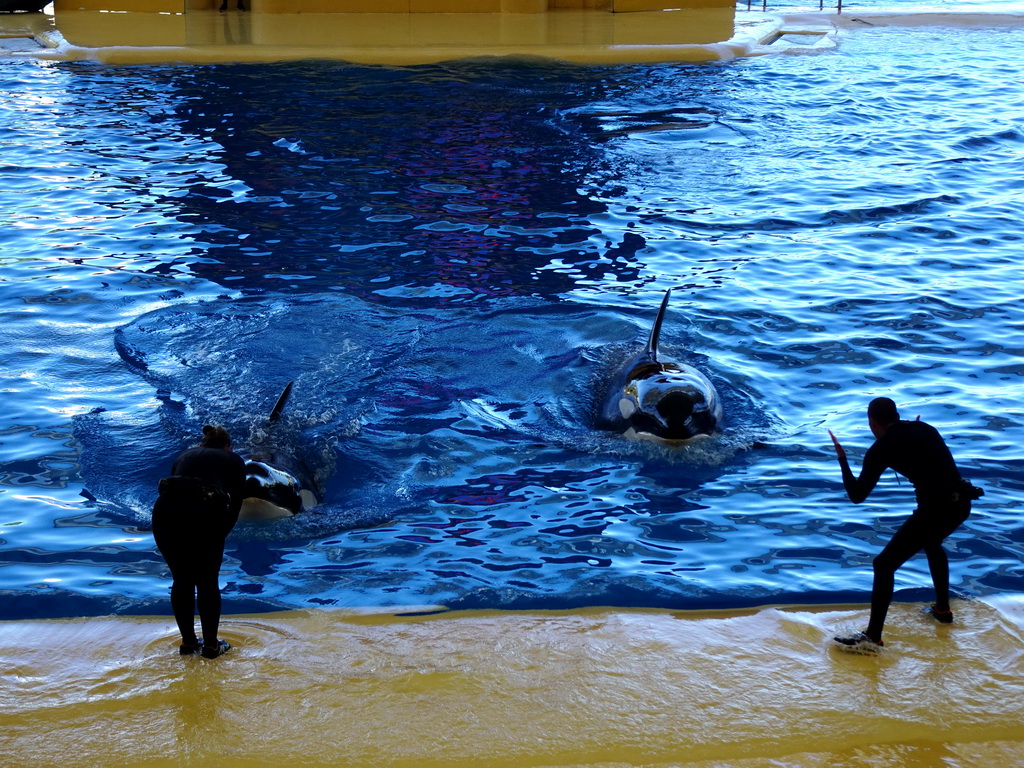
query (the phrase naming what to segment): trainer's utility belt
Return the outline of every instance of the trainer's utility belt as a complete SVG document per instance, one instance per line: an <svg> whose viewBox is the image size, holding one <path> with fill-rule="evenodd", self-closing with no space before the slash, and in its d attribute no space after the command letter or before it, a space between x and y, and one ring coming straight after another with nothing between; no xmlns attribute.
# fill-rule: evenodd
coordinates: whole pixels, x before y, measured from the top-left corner
<svg viewBox="0 0 1024 768"><path fill-rule="evenodd" d="M971 501L976 500L984 495L984 490L975 486L968 481L962 479L959 483L957 489L952 495L952 502L967 501Z"/></svg>
<svg viewBox="0 0 1024 768"><path fill-rule="evenodd" d="M162 496L187 500L193 503L228 506L229 500L229 495L216 485L207 481L194 477L175 475L160 479L158 486L158 492Z"/></svg>

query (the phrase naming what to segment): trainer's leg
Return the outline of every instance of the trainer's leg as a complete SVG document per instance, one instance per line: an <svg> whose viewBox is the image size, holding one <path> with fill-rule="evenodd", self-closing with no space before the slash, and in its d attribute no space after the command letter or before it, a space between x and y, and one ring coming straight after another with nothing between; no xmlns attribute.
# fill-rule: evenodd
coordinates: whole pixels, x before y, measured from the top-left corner
<svg viewBox="0 0 1024 768"><path fill-rule="evenodd" d="M923 548L925 543L923 539L920 522L912 515L897 531L891 540L873 562L874 573L872 590L871 611L868 627L865 632L871 639L877 642L881 639L882 631L894 590L895 573L907 560Z"/></svg>
<svg viewBox="0 0 1024 768"><path fill-rule="evenodd" d="M958 528L966 519L970 512L970 505L967 503L953 509L936 527L933 539L926 544L925 549L935 592L935 599L934 610L939 613L944 613L950 611L949 597L949 567L947 554L942 546L942 542Z"/></svg>
<svg viewBox="0 0 1024 768"><path fill-rule="evenodd" d="M195 630L195 615L196 585L194 579L190 575L186 577L176 576L172 570L172 584L170 594L171 607L184 645L195 645L197 641Z"/></svg>
<svg viewBox="0 0 1024 768"><path fill-rule="evenodd" d="M153 518L153 530L155 542L171 573L172 581L170 592L171 608L184 645L194 645L197 641L195 630L195 606L196 584L194 565L191 555L187 531L183 531L175 510L161 498L154 507Z"/></svg>
<svg viewBox="0 0 1024 768"><path fill-rule="evenodd" d="M935 592L935 601L934 605L935 611L942 613L950 610L949 597L949 568L947 555L940 543L934 543L924 547L927 558Z"/></svg>
<svg viewBox="0 0 1024 768"><path fill-rule="evenodd" d="M216 540L204 542L201 552L197 552L197 557L201 559L197 581L198 607L204 642L208 646L215 646L218 636L222 602L219 584L219 574L223 558L224 542L215 532Z"/></svg>

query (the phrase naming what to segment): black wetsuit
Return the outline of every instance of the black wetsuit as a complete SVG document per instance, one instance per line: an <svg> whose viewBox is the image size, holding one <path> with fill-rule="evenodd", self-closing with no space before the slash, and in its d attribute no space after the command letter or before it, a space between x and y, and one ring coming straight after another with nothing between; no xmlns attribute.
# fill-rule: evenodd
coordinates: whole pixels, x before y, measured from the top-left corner
<svg viewBox="0 0 1024 768"><path fill-rule="evenodd" d="M866 453L860 477L855 479L846 460L840 461L845 489L852 502L860 503L870 494L885 469L890 468L908 478L915 488L917 507L873 562L874 575L870 621L866 634L873 639L879 640L894 589L895 573L910 557L923 549L926 553L936 594L936 607L940 610L948 610L949 588L948 558L941 545L943 540L965 521L970 512L970 498L949 449L936 429L921 421L900 421L891 425Z"/></svg>
<svg viewBox="0 0 1024 768"><path fill-rule="evenodd" d="M154 539L172 574L171 606L184 642L189 643L195 638L194 619L197 599L203 635L211 644L217 637L221 608L221 598L218 580L226 537L237 521L244 494L245 464L241 457L226 449L196 447L181 453L171 470L174 477L161 481L161 492L152 513Z"/></svg>

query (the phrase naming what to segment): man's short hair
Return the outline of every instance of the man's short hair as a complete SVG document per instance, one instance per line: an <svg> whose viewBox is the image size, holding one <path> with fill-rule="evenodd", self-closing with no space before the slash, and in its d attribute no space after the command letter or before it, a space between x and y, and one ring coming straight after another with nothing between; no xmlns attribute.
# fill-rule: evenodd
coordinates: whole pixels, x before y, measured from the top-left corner
<svg viewBox="0 0 1024 768"><path fill-rule="evenodd" d="M889 398L885 397L879 397L872 400L869 404L867 413L869 418L871 418L883 425L887 425L899 420L899 414L895 402Z"/></svg>

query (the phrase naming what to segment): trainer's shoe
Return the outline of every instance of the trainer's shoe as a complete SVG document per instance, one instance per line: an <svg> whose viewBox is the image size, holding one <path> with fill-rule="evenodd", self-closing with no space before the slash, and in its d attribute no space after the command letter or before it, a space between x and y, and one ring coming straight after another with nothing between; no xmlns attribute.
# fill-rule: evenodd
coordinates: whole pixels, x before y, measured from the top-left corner
<svg viewBox="0 0 1024 768"><path fill-rule="evenodd" d="M204 644L202 648L201 655L207 659L214 659L227 652L231 647L229 643L224 640L220 640L216 646L209 646Z"/></svg>
<svg viewBox="0 0 1024 768"><path fill-rule="evenodd" d="M878 655L882 650L884 644L882 640L875 641L868 636L863 632L858 632L848 636L837 636L833 638L834 645L839 649L847 652L868 655Z"/></svg>
<svg viewBox="0 0 1024 768"><path fill-rule="evenodd" d="M945 624L951 624L953 621L953 615L952 610L940 611L933 605L926 608L924 612L939 622Z"/></svg>
<svg viewBox="0 0 1024 768"><path fill-rule="evenodd" d="M191 655L197 653L201 650L203 642L201 638L197 638L192 644L182 643L179 647L179 654L183 656Z"/></svg>

